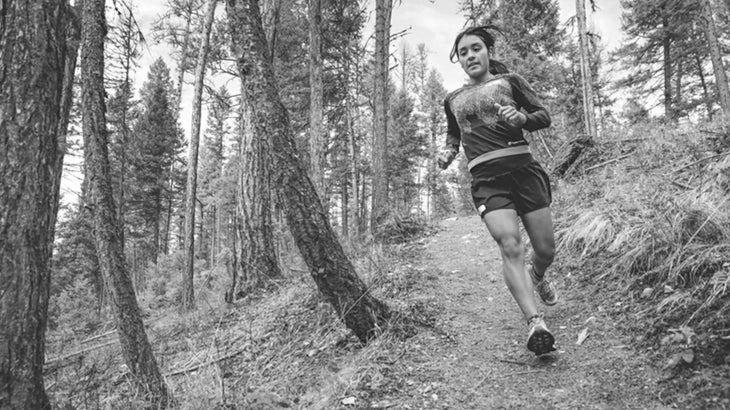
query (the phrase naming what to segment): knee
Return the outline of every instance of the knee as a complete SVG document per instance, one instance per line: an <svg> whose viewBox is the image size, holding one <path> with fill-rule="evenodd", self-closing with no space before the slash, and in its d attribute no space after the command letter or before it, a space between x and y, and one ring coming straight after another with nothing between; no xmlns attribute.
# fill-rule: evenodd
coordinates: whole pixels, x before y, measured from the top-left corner
<svg viewBox="0 0 730 410"><path fill-rule="evenodd" d="M524 248L519 237L509 235L509 236L502 237L497 239L497 242L503 254L506 258L513 259L518 259L524 257Z"/></svg>
<svg viewBox="0 0 730 410"><path fill-rule="evenodd" d="M536 247L533 243L533 250L536 256L542 261L548 265L552 263L555 257L556 251L554 244L542 244Z"/></svg>

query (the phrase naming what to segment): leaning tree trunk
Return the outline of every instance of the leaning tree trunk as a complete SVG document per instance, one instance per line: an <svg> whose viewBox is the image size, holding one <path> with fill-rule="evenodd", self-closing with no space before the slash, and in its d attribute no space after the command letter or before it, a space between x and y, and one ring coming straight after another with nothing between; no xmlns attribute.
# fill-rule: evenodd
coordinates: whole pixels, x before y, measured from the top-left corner
<svg viewBox="0 0 730 410"><path fill-rule="evenodd" d="M289 228L305 261L310 269L314 280L322 294L333 306L346 325L363 342L377 335L390 316L390 310L386 305L371 295L364 283L360 280L331 227L314 187L300 159L291 128L287 112L280 99L274 78L258 7L257 0L227 0L227 11L232 38L232 46L237 52L238 67L245 93L243 98L250 103L252 126L258 138L268 138L275 149L273 153L273 185L281 199Z"/></svg>
<svg viewBox="0 0 730 410"><path fill-rule="evenodd" d="M64 74L66 39L66 2L43 0L6 0L0 7L0 106L0 232L0 409L50 409L50 403L44 389L43 370L53 234L57 198L55 176L59 153L57 137L61 114L61 102Z"/></svg>
<svg viewBox="0 0 730 410"><path fill-rule="evenodd" d="M209 0L207 13L199 51L195 79L191 132L189 149L185 209L185 237L186 267L182 282L182 306L184 310L192 310L195 303L194 290L195 234L195 211L197 188L198 160L201 120L203 85L208 57L211 31L214 19L217 0Z"/></svg>
<svg viewBox="0 0 730 410"><path fill-rule="evenodd" d="M95 236L95 244L102 274L110 292L110 300L126 365L146 399L157 407L164 408L169 402L167 390L149 343L136 299L132 283L126 269L122 248L119 222L116 216L111 182L106 125L103 76L104 72L104 41L106 26L104 11L104 0L86 0L83 7L81 70L82 80L82 123L84 146L84 156L90 183Z"/></svg>

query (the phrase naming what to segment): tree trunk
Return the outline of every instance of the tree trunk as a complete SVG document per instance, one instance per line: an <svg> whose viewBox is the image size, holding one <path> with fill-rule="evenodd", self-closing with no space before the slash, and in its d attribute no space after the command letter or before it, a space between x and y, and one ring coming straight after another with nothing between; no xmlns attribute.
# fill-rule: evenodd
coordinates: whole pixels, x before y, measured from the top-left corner
<svg viewBox="0 0 730 410"><path fill-rule="evenodd" d="M590 64L590 56L591 52L588 40L586 19L585 0L576 0L576 14L577 18L579 35L580 61L583 95L584 128L584 132L592 138L596 137L597 133L594 104L594 97L591 65Z"/></svg>
<svg viewBox="0 0 730 410"><path fill-rule="evenodd" d="M349 200L348 189L348 183L347 178L342 178L340 183L341 201L341 216L342 232L342 236L345 238L349 237L349 225L348 204Z"/></svg>
<svg viewBox="0 0 730 410"><path fill-rule="evenodd" d="M227 271L231 280L229 288L225 294L225 301L228 303L233 303L236 297L238 274L238 264L237 255L238 251L237 240L237 236L239 231L238 226L237 217L235 213L232 214L233 224L232 245L230 255L227 256L225 260Z"/></svg>
<svg viewBox="0 0 730 410"><path fill-rule="evenodd" d="M146 334L130 278L126 269L120 241L120 228L115 213L108 155L103 79L104 71L104 60L103 51L106 26L103 0L86 0L83 10L81 73L82 77L82 98L84 157L90 182L96 247L102 273L110 291L111 304L115 318L125 363L145 398L158 407L165 407L169 400L166 386L158 367Z"/></svg>
<svg viewBox="0 0 730 410"><path fill-rule="evenodd" d="M162 239L161 239L163 247L161 251L158 246L159 240L155 239L155 249L154 262L156 265L157 259L157 255L160 251L164 254L167 254L169 250L170 238L170 233L172 225L172 221L173 197L172 193L174 190L174 183L172 175L175 173L174 162L170 165L170 176L168 181L169 193L165 210L166 216L164 221L165 225L163 230ZM156 238L159 236L160 224L162 221L162 204L158 200L159 210L157 214L157 226L155 234Z"/></svg>
<svg viewBox="0 0 730 410"><path fill-rule="evenodd" d="M253 106L259 103L245 98L241 105L241 133L239 181L239 203L241 246L241 286L248 288L258 288L268 279L280 278L282 274L278 262L276 248L273 239L271 180L271 145L269 139L256 128ZM246 95L246 90L242 88L242 95Z"/></svg>
<svg viewBox="0 0 730 410"><path fill-rule="evenodd" d="M709 47L715 78L715 82L717 89L719 98L719 102L722 109L726 135L724 143L730 143L730 91L728 83L728 79L724 68L722 56L718 40L717 31L712 14L712 9L709 0L702 0L701 3L704 22L704 28Z"/></svg>
<svg viewBox="0 0 730 410"><path fill-rule="evenodd" d="M391 312L386 305L371 295L364 283L360 280L331 227L314 187L299 157L286 109L279 98L256 0L227 0L227 11L232 37L232 45L236 52L245 100L250 102L252 126L258 137L271 139L271 146L276 147L273 166L273 184L280 198L290 230L319 290L333 307L345 324L363 343L376 335L386 325Z"/></svg>
<svg viewBox="0 0 730 410"><path fill-rule="evenodd" d="M348 87L345 98L345 111L347 131L349 139L350 169L350 184L352 191L352 216L350 232L355 236L359 236L360 232L359 203L359 194L357 144L354 124L353 113L355 109L355 105L349 88L350 80L350 63L346 60L344 67L345 75L348 76L346 83ZM345 204L346 209L350 207Z"/></svg>
<svg viewBox="0 0 730 410"><path fill-rule="evenodd" d="M389 50L392 4L393 0L376 0L375 44L373 94L374 115L373 122L373 140L372 151L373 185L370 227L371 232L375 233L377 229L386 219L388 215L388 183L386 176L387 137L388 129L387 119L388 107Z"/></svg>
<svg viewBox="0 0 730 410"><path fill-rule="evenodd" d="M209 0L207 12L199 50L196 70L192 112L192 120L188 160L185 213L185 233L186 267L182 283L182 310L191 310L195 308L194 285L195 238L195 211L196 205L198 160L201 120L203 86L209 50L210 36L214 19L217 0Z"/></svg>
<svg viewBox="0 0 730 410"><path fill-rule="evenodd" d="M665 118L670 121L674 121L675 119L674 111L672 101L672 88L671 83L672 75L671 52L671 44L669 20L667 16L666 17L667 12L664 8L662 11L663 15L662 22L664 32L663 35L663 61L664 83L664 98Z"/></svg>
<svg viewBox="0 0 730 410"><path fill-rule="evenodd" d="M325 197L324 162L325 136L323 120L323 83L321 39L322 41L321 24L322 17L321 8L321 0L308 0L309 38L310 42L309 47L310 101L310 133L309 137L310 151L310 166L312 181L319 196L326 208L327 201Z"/></svg>
<svg viewBox="0 0 730 410"><path fill-rule="evenodd" d="M273 59L277 44L277 38L278 26L280 18L281 0L261 0L262 16L263 24L266 35L269 50L269 54Z"/></svg>
<svg viewBox="0 0 730 410"><path fill-rule="evenodd" d="M67 6L64 2L44 0L9 0L2 3L0 25L0 103L0 193L0 298L0 407L12 409L51 409L50 403L44 389L43 372L46 327L50 280L50 262L52 251L54 213L57 209L56 180L59 153L58 136L62 119L61 104L66 45L66 22Z"/></svg>
<svg viewBox="0 0 730 410"><path fill-rule="evenodd" d="M712 101L707 84L703 70L702 62L699 55L695 55L695 62L702 87L703 97L708 115L708 119L712 120L713 116L712 111Z"/></svg>
<svg viewBox="0 0 730 410"><path fill-rule="evenodd" d="M675 78L675 87L674 85L675 93L674 104L675 116L681 116L682 110L681 111L682 103L682 92L683 66L683 62L681 59L677 59L676 63Z"/></svg>

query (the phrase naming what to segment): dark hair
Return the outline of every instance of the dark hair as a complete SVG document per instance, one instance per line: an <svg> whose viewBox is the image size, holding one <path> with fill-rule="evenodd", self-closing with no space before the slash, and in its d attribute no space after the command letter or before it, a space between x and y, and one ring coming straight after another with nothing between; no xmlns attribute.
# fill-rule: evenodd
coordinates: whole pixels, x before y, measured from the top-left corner
<svg viewBox="0 0 730 410"><path fill-rule="evenodd" d="M461 39L466 35L473 35L479 37L484 43L491 55L494 49L495 39L494 35L489 31L491 30L502 34L500 28L494 25L483 25L481 26L475 26L465 29L456 36L453 47L450 53L450 61L453 63L458 61L458 45ZM503 63L495 59L490 58L489 70L491 74L502 74L510 72Z"/></svg>

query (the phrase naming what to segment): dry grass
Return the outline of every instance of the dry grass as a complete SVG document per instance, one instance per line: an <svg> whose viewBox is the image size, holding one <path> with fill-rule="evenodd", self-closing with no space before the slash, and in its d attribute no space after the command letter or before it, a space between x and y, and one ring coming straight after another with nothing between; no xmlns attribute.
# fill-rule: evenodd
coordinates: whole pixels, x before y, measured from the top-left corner
<svg viewBox="0 0 730 410"><path fill-rule="evenodd" d="M624 284L617 288L621 298L631 297L642 313L643 326L649 336L660 336L667 326L692 326L703 341L721 341L709 349L728 349L722 341L730 336L730 295L727 290L730 273L730 207L727 199L730 194L730 155L718 155L703 134L694 131L667 129L660 127L636 141L606 140L596 146L599 154L593 153L596 162L620 157L629 150L635 154L589 172L577 172L572 180L560 182L555 208L557 212L556 225L560 252L585 272L593 272L590 278ZM584 170L592 164L584 164Z"/></svg>
<svg viewBox="0 0 730 410"><path fill-rule="evenodd" d="M668 376L664 394L682 407L695 408L702 398L728 397L726 382L730 374L730 198L730 152L719 153L706 134L693 130L673 129L657 126L636 134L639 138L634 141L629 133L617 131L615 139L602 140L591 154L591 163L582 164L569 181L560 181L555 194L556 226L560 256L558 265L584 272L583 278L602 289L594 295L610 302L621 301L615 317L647 348L656 349L657 360L664 363ZM679 344L661 343L677 329L685 329L696 336ZM624 156L628 151L634 154L613 163L585 172L592 165ZM691 351L693 360L676 359Z"/></svg>

